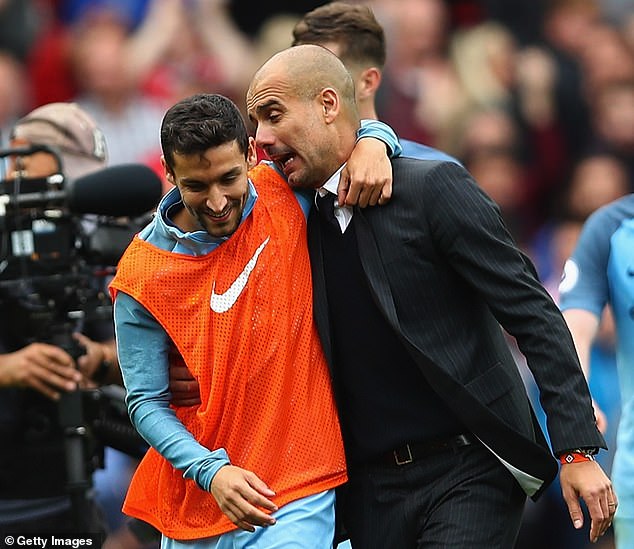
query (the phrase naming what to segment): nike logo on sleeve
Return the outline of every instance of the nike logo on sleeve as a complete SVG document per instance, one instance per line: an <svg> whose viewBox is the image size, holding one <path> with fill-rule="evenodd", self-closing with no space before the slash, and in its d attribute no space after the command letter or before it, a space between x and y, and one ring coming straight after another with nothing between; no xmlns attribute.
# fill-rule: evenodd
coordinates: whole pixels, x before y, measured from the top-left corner
<svg viewBox="0 0 634 549"><path fill-rule="evenodd" d="M210 306L213 311L220 314L229 310L236 302L246 286L249 278L256 265L259 256L271 238L267 237L257 249L242 271L230 286L227 291L221 294L215 293L215 281L213 282L211 299L210 300Z"/></svg>

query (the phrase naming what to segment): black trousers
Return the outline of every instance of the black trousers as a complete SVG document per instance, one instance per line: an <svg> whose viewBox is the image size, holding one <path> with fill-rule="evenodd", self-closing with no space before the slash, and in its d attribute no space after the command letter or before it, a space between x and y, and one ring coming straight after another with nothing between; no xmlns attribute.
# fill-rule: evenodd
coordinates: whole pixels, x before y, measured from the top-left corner
<svg viewBox="0 0 634 549"><path fill-rule="evenodd" d="M455 450L449 450L402 466L378 465L349 466L349 481L342 504L344 521L353 549L512 549L518 534L526 497L524 492L512 476L488 450L478 442Z"/></svg>

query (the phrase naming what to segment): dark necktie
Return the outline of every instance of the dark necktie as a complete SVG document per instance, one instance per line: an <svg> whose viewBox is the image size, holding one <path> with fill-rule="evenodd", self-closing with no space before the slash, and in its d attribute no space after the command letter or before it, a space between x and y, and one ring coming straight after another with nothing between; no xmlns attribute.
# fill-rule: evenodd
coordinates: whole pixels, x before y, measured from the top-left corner
<svg viewBox="0 0 634 549"><path fill-rule="evenodd" d="M330 225L336 228L339 233L341 232L340 226L335 216L334 209L334 203L336 198L335 194L328 192L325 196L321 196L318 192L315 200L317 209L321 218Z"/></svg>

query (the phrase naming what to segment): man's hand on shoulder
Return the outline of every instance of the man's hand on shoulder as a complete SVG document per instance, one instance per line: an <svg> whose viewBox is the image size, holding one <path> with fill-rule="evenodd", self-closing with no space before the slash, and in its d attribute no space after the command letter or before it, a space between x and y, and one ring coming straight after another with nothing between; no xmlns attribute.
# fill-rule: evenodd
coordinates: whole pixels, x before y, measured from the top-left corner
<svg viewBox="0 0 634 549"><path fill-rule="evenodd" d="M199 406L201 404L199 384L181 359L180 361L176 360L170 360L169 367L169 388L171 396L171 404L177 407Z"/></svg>
<svg viewBox="0 0 634 549"><path fill-rule="evenodd" d="M340 176L337 198L339 204L351 206L357 205L361 207L386 204L390 200L392 192L392 166L387 151L385 143L377 139L370 137L359 140Z"/></svg>

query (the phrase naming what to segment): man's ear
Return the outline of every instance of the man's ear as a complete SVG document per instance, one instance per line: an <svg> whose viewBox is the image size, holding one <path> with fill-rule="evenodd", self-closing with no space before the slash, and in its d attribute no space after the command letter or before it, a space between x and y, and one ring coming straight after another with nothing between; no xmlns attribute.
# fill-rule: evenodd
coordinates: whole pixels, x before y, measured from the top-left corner
<svg viewBox="0 0 634 549"><path fill-rule="evenodd" d="M160 158L160 162L164 172L165 179L170 183L173 185L176 185L174 175L172 171L167 164L164 156L162 155Z"/></svg>
<svg viewBox="0 0 634 549"><path fill-rule="evenodd" d="M365 99L375 95L380 85L382 77L380 70L375 67L371 67L363 71L362 71L356 83L358 100Z"/></svg>
<svg viewBox="0 0 634 549"><path fill-rule="evenodd" d="M257 149L256 145L255 140L252 136L249 136L249 146L247 152L247 167L249 170L256 166L258 162L258 158Z"/></svg>
<svg viewBox="0 0 634 549"><path fill-rule="evenodd" d="M341 107L338 92L332 88L324 88L320 94L324 117L326 123L331 123L337 116Z"/></svg>

